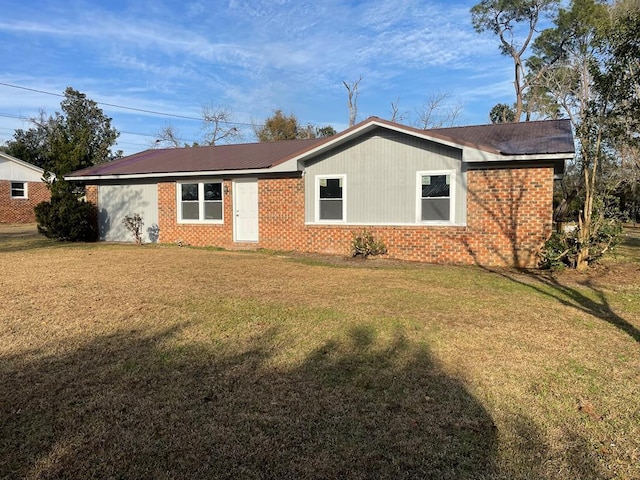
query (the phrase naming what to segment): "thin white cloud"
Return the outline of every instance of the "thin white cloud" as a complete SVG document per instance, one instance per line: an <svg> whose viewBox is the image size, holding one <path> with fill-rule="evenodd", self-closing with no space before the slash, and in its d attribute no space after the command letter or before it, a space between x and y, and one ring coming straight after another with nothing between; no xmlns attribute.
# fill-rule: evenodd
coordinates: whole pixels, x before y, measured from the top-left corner
<svg viewBox="0 0 640 480"><path fill-rule="evenodd" d="M88 94L89 98L151 110L198 115L202 103L227 104L240 122L265 118L274 107L297 112L301 121L332 118L337 125L346 120L346 94L342 83L363 76L360 99L362 115L385 115L391 102L401 95L408 111L420 103L429 91L451 91L469 105L510 97L510 71L494 67L502 64L495 39L476 34L470 24L469 6L421 0L316 1L233 0L217 3L214 12L206 1L195 0L179 5L165 1L141 0L122 7L77 0L74 9L44 1L39 8L9 0L11 4L0 22L0 37L22 49L16 59L0 52L0 59L7 67L7 82L61 93L68 84ZM42 101L42 96L34 95L28 100L22 95L14 101L0 97L0 109L26 109ZM150 116L112 109L108 112L121 121L163 121ZM49 101L56 109L60 99L53 97Z"/></svg>

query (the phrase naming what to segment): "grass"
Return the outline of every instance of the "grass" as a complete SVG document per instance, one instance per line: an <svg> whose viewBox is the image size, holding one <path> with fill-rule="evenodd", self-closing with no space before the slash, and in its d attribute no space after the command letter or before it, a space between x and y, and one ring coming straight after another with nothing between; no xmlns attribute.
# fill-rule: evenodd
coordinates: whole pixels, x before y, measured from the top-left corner
<svg viewBox="0 0 640 480"><path fill-rule="evenodd" d="M65 244L0 227L0 305L0 478L50 479L59 478L236 478L640 479L640 410L637 397L640 380L640 233L631 230L617 257L586 275L568 271L555 274L356 260L277 253L232 252L150 245Z"/></svg>

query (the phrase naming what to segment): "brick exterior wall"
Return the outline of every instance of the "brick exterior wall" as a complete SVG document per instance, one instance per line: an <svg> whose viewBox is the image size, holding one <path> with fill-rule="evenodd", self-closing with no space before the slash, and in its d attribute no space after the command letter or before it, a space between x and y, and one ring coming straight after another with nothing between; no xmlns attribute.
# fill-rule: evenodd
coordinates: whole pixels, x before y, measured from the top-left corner
<svg viewBox="0 0 640 480"><path fill-rule="evenodd" d="M95 185L86 185L85 190L85 197L86 201L93 203L95 205L99 204L98 203L98 187Z"/></svg>
<svg viewBox="0 0 640 480"><path fill-rule="evenodd" d="M11 180L0 180L0 223L32 223L36 221L34 211L34 207L41 202L50 200L50 192L45 183L41 182L27 182L27 199L17 199L11 198Z"/></svg>
<svg viewBox="0 0 640 480"><path fill-rule="evenodd" d="M258 180L259 224L259 243L240 244L233 241L232 181L224 180L224 224L177 224L176 182L162 182L158 184L158 204L159 242L172 243L179 241L196 246L214 246L231 249L253 248L348 255L353 235L366 228L387 245L389 258L434 263L477 264L489 266L507 266L530 267L536 265L536 253L552 232L553 167L527 168L472 170L467 173L467 226L373 226L305 225L304 208L304 180L300 178L266 178ZM91 197L88 188L86 197L97 200L97 193Z"/></svg>

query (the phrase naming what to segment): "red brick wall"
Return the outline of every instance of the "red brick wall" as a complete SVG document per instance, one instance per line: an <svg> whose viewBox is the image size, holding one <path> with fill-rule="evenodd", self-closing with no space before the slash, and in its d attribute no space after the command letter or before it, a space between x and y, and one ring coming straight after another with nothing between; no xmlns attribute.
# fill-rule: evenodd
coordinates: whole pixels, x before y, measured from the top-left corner
<svg viewBox="0 0 640 480"><path fill-rule="evenodd" d="M524 168L518 169L479 170L468 172L467 227L429 226L372 226L367 229L387 245L389 257L422 262L494 265L535 266L537 252L552 231L553 168ZM352 237L366 227L360 226L304 225L304 184L302 179L259 180L260 224L260 248L349 255Z"/></svg>
<svg viewBox="0 0 640 480"><path fill-rule="evenodd" d="M552 232L552 224L553 168L522 168L520 169L485 170L468 172L468 202L467 228L474 240L473 253L483 264L498 265L534 266L536 262L536 253Z"/></svg>
<svg viewBox="0 0 640 480"><path fill-rule="evenodd" d="M98 187L95 185L87 185L85 189L85 195L86 201L90 202L97 206L98 202Z"/></svg>
<svg viewBox="0 0 640 480"><path fill-rule="evenodd" d="M180 241L186 244L197 246L214 246L226 248L234 248L233 235L232 204L232 182L225 180L223 184L223 210L224 222L220 224L178 224L177 218L176 182L163 182L158 184L158 211L159 243L174 243Z"/></svg>
<svg viewBox="0 0 640 480"><path fill-rule="evenodd" d="M536 262L535 254L551 233L552 219L553 168L500 169L468 171L467 226L372 226L367 228L376 238L386 242L389 258L435 263L534 266ZM158 198L160 242L173 243L180 241L196 246L216 246L226 248L255 248L348 255L353 235L364 230L364 226L305 225L304 212L304 180L300 178L258 179L259 215L259 243L239 244L233 241L232 181L224 180L224 223L220 225L177 224L176 183L164 182L158 184Z"/></svg>
<svg viewBox="0 0 640 480"><path fill-rule="evenodd" d="M27 182L27 199L15 199L11 198L11 181L7 180L0 180L0 223L31 223L36 221L35 218L34 207L42 201L48 201L50 198L50 192L45 183L41 182Z"/></svg>

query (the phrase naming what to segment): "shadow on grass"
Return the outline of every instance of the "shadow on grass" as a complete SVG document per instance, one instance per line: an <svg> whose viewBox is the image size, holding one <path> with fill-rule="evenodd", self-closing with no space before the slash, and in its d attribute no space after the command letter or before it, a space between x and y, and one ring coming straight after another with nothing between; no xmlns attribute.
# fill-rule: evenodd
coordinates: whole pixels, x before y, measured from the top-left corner
<svg viewBox="0 0 640 480"><path fill-rule="evenodd" d="M551 274L528 271L522 271L528 280L520 280L514 275L508 272L481 267L485 270L500 276L553 299L562 304L576 309L614 326L640 344L640 330L614 311L609 302L606 295L602 289L596 287L591 278L581 283L582 289L571 287L561 283ZM586 290L585 294L580 290Z"/></svg>
<svg viewBox="0 0 640 480"><path fill-rule="evenodd" d="M443 478L482 478L493 473L496 435L492 419L459 382L443 373L426 349L409 345L401 335L381 347L372 329L356 329L348 340L328 342L295 367L284 369L267 366L274 347L269 333L256 339L250 349L226 354L202 347L166 348L173 331L149 337L137 332L101 338L62 355L34 359L30 353L3 359L0 369L0 409L0 478Z"/></svg>
<svg viewBox="0 0 640 480"><path fill-rule="evenodd" d="M477 266L484 270L501 276L509 280L556 300L561 304L575 308L612 325L631 337L636 342L640 343L640 330L619 315L614 312L603 290L596 287L592 280L588 279L580 284L587 290L587 294L583 293L578 289L563 284L550 274L542 274L529 270L518 270L528 277L526 281L521 280L507 271L483 266L473 251L469 248L469 252L474 259ZM631 261L640 261L640 237L637 232L628 228L622 244L627 250L627 255ZM517 252L517 243L515 233L512 237L512 251ZM503 263L510 264L506 257L502 257ZM513 228L513 232L517 232L517 226ZM505 228L505 232L509 233L509 229ZM517 261L512 263L517 265ZM514 252L514 261L516 256Z"/></svg>
<svg viewBox="0 0 640 480"><path fill-rule="evenodd" d="M546 445L534 426L525 417L515 420L514 457L506 467L496 464L498 433L489 414L459 381L444 373L425 346L411 345L400 332L393 340L382 342L371 327L356 327L346 339L329 341L308 355L303 362L287 369L268 366L276 347L274 329L255 339L249 349L236 348L231 354L209 346L167 347L175 329L151 337L135 331L101 338L59 356L35 358L29 353L4 359L0 366L0 478L152 478L156 479L227 478L472 479L501 478L545 478L540 459L547 455Z"/></svg>
<svg viewBox="0 0 640 480"><path fill-rule="evenodd" d="M640 229L636 228L626 227L624 230L625 235L624 236L623 245L624 245L632 249L636 249L636 252L640 251Z"/></svg>
<svg viewBox="0 0 640 480"><path fill-rule="evenodd" d="M4 253L17 252L45 248L53 248L66 245L66 243L49 239L39 233L35 226L0 226L0 253Z"/></svg>
<svg viewBox="0 0 640 480"><path fill-rule="evenodd" d="M62 241L48 238L38 232L17 233L2 231L0 228L0 253L21 252L42 249L54 249L76 247L79 245L95 245L95 242L78 242Z"/></svg>

